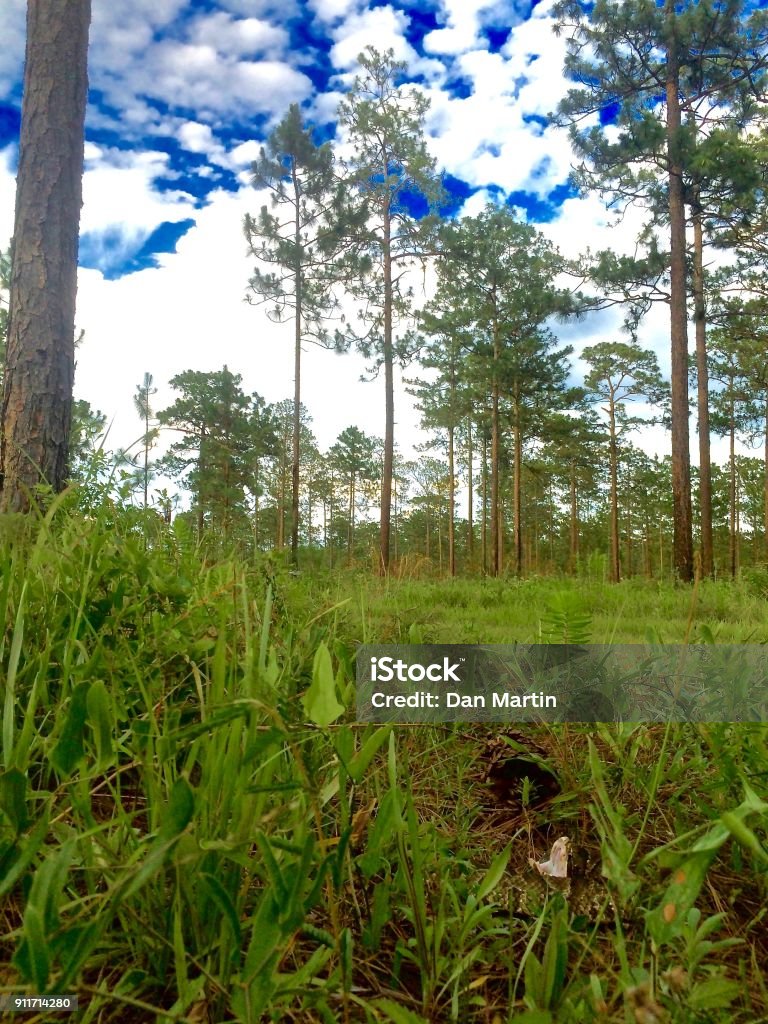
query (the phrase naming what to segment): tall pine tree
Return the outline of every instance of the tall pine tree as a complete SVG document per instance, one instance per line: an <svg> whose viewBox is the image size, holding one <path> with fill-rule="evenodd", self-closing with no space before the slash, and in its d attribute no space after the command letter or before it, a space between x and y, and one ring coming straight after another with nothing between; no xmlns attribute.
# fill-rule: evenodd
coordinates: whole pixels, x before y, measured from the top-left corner
<svg viewBox="0 0 768 1024"><path fill-rule="evenodd" d="M291 558L297 562L300 525L301 407L301 363L302 343L308 341L329 344L325 321L334 315L336 307L332 286L336 236L329 226L338 216L340 197L331 147L328 143L317 145L311 128L305 125L298 105L293 104L284 118L271 134L253 166L253 187L271 192L271 208L263 206L257 219L246 215L244 227L251 254L260 261L277 268L267 273L257 266L251 278L248 300L256 304L268 304L267 315L277 323L292 316L294 333L294 381L291 486Z"/></svg>
<svg viewBox="0 0 768 1024"><path fill-rule="evenodd" d="M423 205L422 214L441 194L433 160L428 154L424 138L424 121L429 102L417 88L400 89L406 65L394 60L393 50L382 54L370 46L359 56L360 72L349 95L338 107L343 142L349 143L352 151L346 167L346 185L357 214L348 267L348 283L351 294L359 300L363 332L353 339L367 357L373 356L384 372L385 404L384 453L380 502L380 570L388 573L390 560L392 488L394 449L394 368L396 360L406 361L407 354L403 346L396 343L395 328L410 312L410 297L404 276L409 267L432 246L428 218L415 216L414 205Z"/></svg>

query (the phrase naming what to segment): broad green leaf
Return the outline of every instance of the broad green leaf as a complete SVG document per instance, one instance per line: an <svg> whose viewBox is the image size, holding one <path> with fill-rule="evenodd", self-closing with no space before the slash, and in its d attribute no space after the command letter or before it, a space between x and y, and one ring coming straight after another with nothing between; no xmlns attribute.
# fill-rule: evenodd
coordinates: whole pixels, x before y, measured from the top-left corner
<svg viewBox="0 0 768 1024"><path fill-rule="evenodd" d="M162 822L158 834L158 839L165 840L174 838L184 830L191 820L194 813L194 792L188 781L184 777L180 777L175 782L170 795L169 802L162 816Z"/></svg>
<svg viewBox="0 0 768 1024"><path fill-rule="evenodd" d="M260 905L252 920L251 937L243 970L233 991L232 1008L238 1019L257 1021L268 1004L274 988L273 972L282 955L281 940L283 933L278 920L279 908L271 892L267 889L263 893Z"/></svg>
<svg viewBox="0 0 768 1024"><path fill-rule="evenodd" d="M339 702L336 695L336 687L330 652L325 644L321 643L316 652L313 665L312 684L305 694L302 700L305 711L309 719L315 724L323 728L335 721L343 714L345 709Z"/></svg>
<svg viewBox="0 0 768 1024"><path fill-rule="evenodd" d="M541 980L542 994L542 1002L551 1009L557 1006L564 985L567 966L568 945L567 938L568 928L564 913L560 911L552 917L551 930L546 942L543 956Z"/></svg>
<svg viewBox="0 0 768 1024"><path fill-rule="evenodd" d="M21 847L21 851L18 857L0 878L0 898L10 891L32 861L43 844L48 831L49 823L49 816L47 808Z"/></svg>
<svg viewBox="0 0 768 1024"><path fill-rule="evenodd" d="M350 777L355 784L359 784L362 780L366 771L377 752L387 740L392 729L391 724L377 729L367 738L362 747L349 763L348 768Z"/></svg>
<svg viewBox="0 0 768 1024"><path fill-rule="evenodd" d="M403 1006L396 1003L392 1000L388 999L378 999L373 1004L379 1012L386 1015L384 1019L394 1024L427 1024L426 1019Z"/></svg>
<svg viewBox="0 0 768 1024"><path fill-rule="evenodd" d="M78 763L84 756L84 733L87 714L87 695L91 685L86 682L80 682L74 689L71 696L68 714L57 743L50 755L50 760L54 767L61 775L66 776L70 775Z"/></svg>
<svg viewBox="0 0 768 1024"><path fill-rule="evenodd" d="M28 819L26 804L27 776L17 769L13 769L0 774L0 808L9 819L17 835L27 827Z"/></svg>
<svg viewBox="0 0 768 1024"><path fill-rule="evenodd" d="M194 813L194 792L185 778L181 777L176 780L170 796L169 802L162 814L161 825L146 857L132 876L124 876L125 889L119 894L123 900L127 900L141 888L161 867L170 856L178 838L191 820Z"/></svg>
<svg viewBox="0 0 768 1024"><path fill-rule="evenodd" d="M478 901L482 900L494 890L501 880L508 864L511 852L511 845L508 845L493 861L481 881L476 894Z"/></svg>
<svg viewBox="0 0 768 1024"><path fill-rule="evenodd" d="M26 581L22 588L17 611L10 651L9 663L6 676L2 726L3 763L7 769L11 766L13 754L14 721L15 711L15 685L24 633L24 601L26 590Z"/></svg>
<svg viewBox="0 0 768 1024"><path fill-rule="evenodd" d="M14 959L16 964L35 986L36 990L41 993L45 991L50 971L50 952L45 933L42 914L36 905L28 903L24 913L23 926L23 940Z"/></svg>
<svg viewBox="0 0 768 1024"><path fill-rule="evenodd" d="M102 680L96 680L91 685L88 691L86 701L89 721L93 730L97 756L98 769L102 771L113 761L113 746L114 712L111 699Z"/></svg>
<svg viewBox="0 0 768 1024"><path fill-rule="evenodd" d="M686 1003L688 1008L695 1012L726 1008L737 998L741 990L742 986L739 982L715 977L697 983L693 987L687 997Z"/></svg>
<svg viewBox="0 0 768 1024"><path fill-rule="evenodd" d="M752 853L764 863L768 863L768 853L763 847L755 833L750 829L738 815L732 812L724 812L721 817L722 822L736 841Z"/></svg>

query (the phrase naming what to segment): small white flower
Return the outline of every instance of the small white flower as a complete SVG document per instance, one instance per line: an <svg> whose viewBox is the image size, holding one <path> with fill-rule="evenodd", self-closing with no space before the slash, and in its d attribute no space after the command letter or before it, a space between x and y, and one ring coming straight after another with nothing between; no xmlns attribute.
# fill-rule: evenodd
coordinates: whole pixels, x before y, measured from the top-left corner
<svg viewBox="0 0 768 1024"><path fill-rule="evenodd" d="M540 863L533 859L529 859L529 864L537 870L541 875L556 878L568 878L568 858L571 840L567 837L561 837L554 842L549 859Z"/></svg>

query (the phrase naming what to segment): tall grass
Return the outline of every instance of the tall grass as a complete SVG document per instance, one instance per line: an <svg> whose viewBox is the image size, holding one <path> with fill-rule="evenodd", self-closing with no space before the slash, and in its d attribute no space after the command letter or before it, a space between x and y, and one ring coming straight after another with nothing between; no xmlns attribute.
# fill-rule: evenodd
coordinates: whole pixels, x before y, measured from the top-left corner
<svg viewBox="0 0 768 1024"><path fill-rule="evenodd" d="M441 621L506 600L502 584L368 583L348 595L335 580L294 579L267 557L247 565L239 557L209 559L185 534L166 528L154 514L98 502L86 517L71 494L58 498L44 519L1 520L0 659L3 686L0 738L0 993L78 993L81 1021L506 1022L637 1021L757 1021L768 1012L763 978L767 753L762 727L699 726L538 729L537 737L561 783L560 797L545 806L494 807L480 770L483 730L377 728L352 722L354 646L359 639L440 639ZM600 879L595 914L577 915L565 895L552 891L532 913L515 910L508 883L525 876L528 855L566 833ZM535 595L542 614L528 621L526 640L576 621L593 629L595 611L575 612L548 584L513 585L512 593ZM634 586L638 600L664 607L668 592ZM703 590L705 608L734 607L713 588ZM622 599L604 590L616 616Z"/></svg>

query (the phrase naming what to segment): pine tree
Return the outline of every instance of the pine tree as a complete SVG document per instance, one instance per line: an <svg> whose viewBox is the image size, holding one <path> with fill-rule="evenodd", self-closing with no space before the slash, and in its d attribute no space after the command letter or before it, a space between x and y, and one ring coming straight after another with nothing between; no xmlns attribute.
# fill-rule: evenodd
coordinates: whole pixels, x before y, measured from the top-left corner
<svg viewBox="0 0 768 1024"><path fill-rule="evenodd" d="M302 343L308 341L330 345L324 322L335 315L336 303L333 292L333 269L338 238L329 225L338 215L340 195L334 171L333 153L329 144L317 145L312 130L305 125L298 105L292 104L287 114L271 134L253 166L253 187L270 191L272 209L263 206L257 219L245 216L244 228L250 251L258 260L276 267L275 271L266 273L257 267L250 280L248 300L256 304L270 304L266 314L277 323L292 316L294 332L294 372L291 523L291 559L297 563L300 525L299 497L301 453L301 361Z"/></svg>
<svg viewBox="0 0 768 1024"><path fill-rule="evenodd" d="M574 299L555 286L555 280L563 262L552 245L530 225L520 223L509 209L488 206L482 214L445 227L442 232L438 290L439 300L459 326L474 333L475 342L469 359L470 371L480 393L490 393L491 573L498 576L502 568L501 469L502 451L502 389L509 387L519 415L528 396L523 379L522 362L531 358L532 346L541 354L542 326L549 317L575 310ZM516 565L521 568L521 533L516 532ZM519 509L519 475L514 506ZM516 451L520 457L522 437L519 433Z"/></svg>
<svg viewBox="0 0 768 1024"><path fill-rule="evenodd" d="M624 404L640 396L653 404L660 404L666 398L666 389L660 374L655 353L640 347L634 339L630 342L606 342L584 348L581 356L591 367L585 378L585 389L599 401L608 403L602 407L608 418L609 432L610 504L610 540L611 580L619 583L621 576L618 515L618 476L620 453L620 434L630 425L640 423L641 419L627 415Z"/></svg>
<svg viewBox="0 0 768 1024"><path fill-rule="evenodd" d="M463 311L441 307L443 297L439 290L435 301L420 313L419 323L426 336L419 353L419 364L431 374L428 380L418 379L411 381L409 390L418 397L418 406L422 413L422 427L444 432L448 466L448 573L453 577L456 573L455 507L456 501L456 438L461 423L471 415L474 395L466 374L466 359L472 345L472 335L462 327Z"/></svg>
<svg viewBox="0 0 768 1024"><path fill-rule="evenodd" d="M87 400L78 399L73 401L72 418L68 451L68 479L82 483L91 469L94 457L100 450L100 443L103 443L107 417L99 410L94 410Z"/></svg>
<svg viewBox="0 0 768 1024"><path fill-rule="evenodd" d="M694 171L697 135L701 124L718 119L713 115L748 92L763 73L764 15L757 13L745 18L746 5L740 2L654 3L649 0L627 0L623 4L602 0L586 8L574 0L561 0L555 7L559 31L569 33L566 73L578 84L559 106L560 121L570 125L572 142L582 160L576 178L582 186L600 190L615 206L638 201L663 203L669 241L668 266L671 327L672 454L674 507L675 568L682 580L693 579L692 522L688 414L687 288L686 273L686 201L693 206L695 235L701 196ZM705 383L700 372L701 446L707 446ZM700 354L705 343L700 299L697 303L697 342ZM599 115L601 125L595 126L592 115Z"/></svg>
<svg viewBox="0 0 768 1024"><path fill-rule="evenodd" d="M420 203L425 209L436 202L440 193L433 159L428 155L424 138L424 120L429 103L418 88L399 89L405 65L394 60L393 50L382 54L370 45L358 58L361 72L356 78L353 89L339 107L339 123L353 151L346 169L346 188L356 210L347 267L349 292L360 301L360 315L365 333L347 337L347 343L353 339L362 352L384 368L385 406L384 460L381 482L380 515L380 570L387 574L390 561L392 486L394 450L394 368L396 360L407 361L407 348L395 340L395 328L410 312L410 296L403 276L414 260L433 248L429 218L420 218L410 211Z"/></svg>
<svg viewBox="0 0 768 1024"><path fill-rule="evenodd" d="M569 513L569 548L568 567L570 572L575 572L578 566L580 554L580 517L579 508L582 489L594 488L599 473L598 464L603 437L599 422L593 411L583 408L577 416L555 412L548 420L544 453L552 462L565 483Z"/></svg>
<svg viewBox="0 0 768 1024"><path fill-rule="evenodd" d="M356 512L359 486L361 482L378 479L379 471L376 456L377 440L363 433L357 426L350 426L341 432L330 450L331 459L343 478L347 479L348 497L347 554L350 561L353 557L354 547Z"/></svg>
<svg viewBox="0 0 768 1024"><path fill-rule="evenodd" d="M250 420L251 400L242 392L240 375L232 374L225 365L222 370L214 372L186 371L172 378L169 385L181 394L172 405L158 414L158 423L181 433L182 437L171 445L160 464L168 475L178 478L193 495L193 507L196 515L198 536L201 540L207 527L228 541L236 523L244 523L247 517L245 490L251 480L253 457L253 434Z"/></svg>
<svg viewBox="0 0 768 1024"><path fill-rule="evenodd" d="M749 431L766 408L765 378L766 360L763 338L755 337L749 327L750 317L744 315L743 303L730 303L719 313L726 323L711 332L709 376L723 387L712 396L712 426L715 433L729 438L729 485L728 494L729 516L729 570L732 577L736 576L739 567L736 443L738 433Z"/></svg>
<svg viewBox="0 0 768 1024"><path fill-rule="evenodd" d="M153 378L151 374L145 373L141 384L137 385L133 400L134 406L144 425L144 432L142 436L143 456L143 469L142 473L143 491L143 502L145 509L148 504L148 486L150 473L149 462L149 453L153 443L157 437L158 429L150 426L154 416L151 404L151 397L158 392L153 386Z"/></svg>

